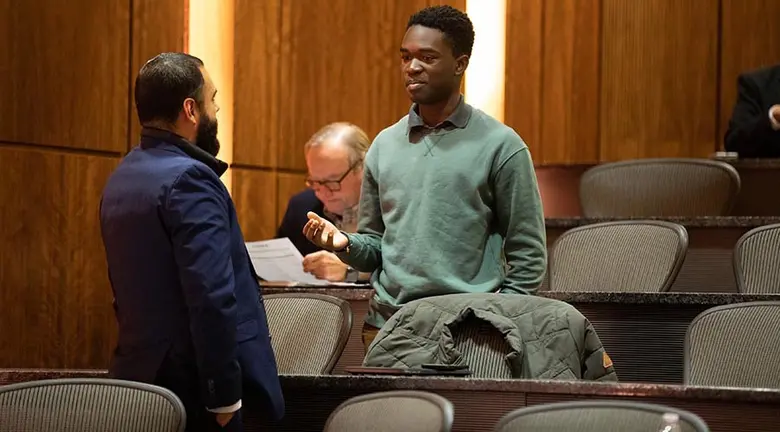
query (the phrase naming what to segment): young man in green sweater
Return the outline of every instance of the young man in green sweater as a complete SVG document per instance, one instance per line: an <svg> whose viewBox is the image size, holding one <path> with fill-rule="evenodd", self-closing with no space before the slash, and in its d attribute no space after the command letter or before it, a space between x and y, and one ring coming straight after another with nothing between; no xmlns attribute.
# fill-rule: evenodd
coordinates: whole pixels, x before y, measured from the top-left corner
<svg viewBox="0 0 780 432"><path fill-rule="evenodd" d="M532 295L543 280L547 261L545 227L542 207L531 156L526 145L514 130L464 102L460 90L463 75L468 65L474 39L473 25L465 14L449 6L436 6L421 10L410 18L400 51L402 73L407 92L414 103L408 115L378 134L366 156L359 211L358 231L354 234L342 233L326 220L311 212L303 234L319 247L336 252L340 259L360 271L372 272L371 283L375 291L363 331L364 343L367 347L385 320L406 303L422 297L459 293L511 292Z"/></svg>

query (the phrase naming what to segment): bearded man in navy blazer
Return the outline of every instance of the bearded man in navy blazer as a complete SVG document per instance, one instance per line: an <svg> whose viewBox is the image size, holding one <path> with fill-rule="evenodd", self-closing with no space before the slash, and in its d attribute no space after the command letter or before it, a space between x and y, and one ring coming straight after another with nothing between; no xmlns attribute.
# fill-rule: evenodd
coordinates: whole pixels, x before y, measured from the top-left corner
<svg viewBox="0 0 780 432"><path fill-rule="evenodd" d="M216 89L200 59L181 53L163 53L148 61L141 69L134 85L137 114L143 126L140 144L129 152L109 178L101 200L100 221L120 335L109 372L115 378L156 384L171 390L182 400L188 413L187 430L242 430L241 407L248 396L253 400L253 409L266 409L265 415L273 420L283 417L284 405L263 302L230 195L219 178L228 166L218 158Z"/></svg>

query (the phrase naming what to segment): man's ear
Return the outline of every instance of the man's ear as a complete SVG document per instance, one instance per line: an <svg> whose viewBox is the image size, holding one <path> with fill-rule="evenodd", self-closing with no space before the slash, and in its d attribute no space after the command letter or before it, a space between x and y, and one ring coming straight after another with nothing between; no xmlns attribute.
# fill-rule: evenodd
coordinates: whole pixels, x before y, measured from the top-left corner
<svg viewBox="0 0 780 432"><path fill-rule="evenodd" d="M183 104L183 111L186 119L193 124L197 124L197 118L198 114L197 109L197 105L194 99L190 98L186 98Z"/></svg>
<svg viewBox="0 0 780 432"><path fill-rule="evenodd" d="M459 57L455 60L456 64L455 65L455 75L460 76L464 74L468 66L470 59L468 55L464 54Z"/></svg>

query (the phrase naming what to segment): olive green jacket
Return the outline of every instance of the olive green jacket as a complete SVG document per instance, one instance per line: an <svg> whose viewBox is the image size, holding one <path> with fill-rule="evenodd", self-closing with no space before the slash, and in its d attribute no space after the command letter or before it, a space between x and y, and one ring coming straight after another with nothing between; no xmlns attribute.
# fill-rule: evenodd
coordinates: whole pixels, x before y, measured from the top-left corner
<svg viewBox="0 0 780 432"><path fill-rule="evenodd" d="M594 328L584 316L572 306L560 301L529 295L489 294L458 294L430 297L410 302L388 320L370 346L364 361L364 366L403 368L413 368L428 364L440 364L455 365L463 363L462 354L456 350L453 333L464 320L476 318L487 322L503 334L510 351L506 359L513 377L525 379L594 380L617 381L615 370Z"/></svg>

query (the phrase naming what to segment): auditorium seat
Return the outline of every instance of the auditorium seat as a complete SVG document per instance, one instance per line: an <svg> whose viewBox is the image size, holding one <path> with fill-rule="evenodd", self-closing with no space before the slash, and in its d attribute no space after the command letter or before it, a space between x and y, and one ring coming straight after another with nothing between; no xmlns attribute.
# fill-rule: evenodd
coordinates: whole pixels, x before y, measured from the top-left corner
<svg viewBox="0 0 780 432"><path fill-rule="evenodd" d="M687 385L726 387L763 388L780 389L780 331L780 301L763 301L761 302L749 302L713 307L699 314L690 324L685 339L684 380Z"/></svg>
<svg viewBox="0 0 780 432"><path fill-rule="evenodd" d="M780 293L780 224L773 224L759 227L751 230L740 237L734 248L734 273L739 293L754 294L775 294Z"/></svg>
<svg viewBox="0 0 780 432"><path fill-rule="evenodd" d="M538 405L518 409L504 416L499 422L494 430L495 432L556 431L598 432L607 431L634 432L656 432L663 431L663 415L669 413L677 416L681 432L709 432L709 428L701 418L691 412L666 406L647 403L603 400L604 401L565 402Z"/></svg>
<svg viewBox="0 0 780 432"><path fill-rule="evenodd" d="M330 374L342 353L349 337L352 325L352 314L349 302L332 296L306 293L288 293L282 294L265 295L264 299L272 345L276 358L279 374Z"/></svg>
<svg viewBox="0 0 780 432"><path fill-rule="evenodd" d="M472 378L512 379L512 373L507 360L511 350L504 337L496 328L484 321L473 316L460 323L453 331L453 336L455 349L462 354L464 364L468 365L472 372Z"/></svg>
<svg viewBox="0 0 780 432"><path fill-rule="evenodd" d="M566 231L556 240L551 249L549 260L549 291L622 292L664 292L670 289L683 264L688 246L688 237L684 226L668 222L635 220L598 223L583 226Z"/></svg>
<svg viewBox="0 0 780 432"><path fill-rule="evenodd" d="M740 189L741 181L736 169L724 162L704 159L688 158L661 158L657 159L640 159L601 164L587 170L581 178L579 193L583 216L588 217L722 216L728 215L735 203Z"/></svg>
<svg viewBox="0 0 780 432"><path fill-rule="evenodd" d="M154 385L127 381L97 378L65 378L24 382L0 387L0 431L102 431L125 432L181 432L185 430L186 416L184 408L178 397L168 390Z"/></svg>
<svg viewBox="0 0 780 432"><path fill-rule="evenodd" d="M431 393L419 391L389 391L358 396L347 400L337 407L329 417L325 426L325 432L363 431L368 432L449 432L452 427L454 416L452 403L441 396Z"/></svg>

